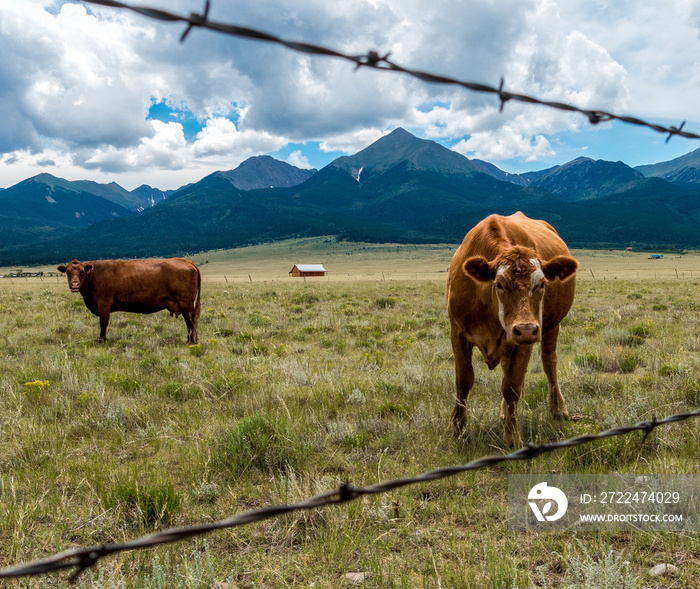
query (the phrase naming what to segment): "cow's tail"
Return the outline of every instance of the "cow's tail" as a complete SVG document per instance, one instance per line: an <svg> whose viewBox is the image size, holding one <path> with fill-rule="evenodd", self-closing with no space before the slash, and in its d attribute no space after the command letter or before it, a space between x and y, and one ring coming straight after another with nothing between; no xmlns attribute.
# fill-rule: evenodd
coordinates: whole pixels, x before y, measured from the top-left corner
<svg viewBox="0 0 700 589"><path fill-rule="evenodd" d="M197 328L201 312L201 274L199 269L196 265L197 275L197 291L193 321L195 331L195 335L197 332Z"/></svg>
<svg viewBox="0 0 700 589"><path fill-rule="evenodd" d="M450 269L448 266L445 293L446 301L449 305L449 297L451 284L451 280L452 278L450 273Z"/></svg>
<svg viewBox="0 0 700 589"><path fill-rule="evenodd" d="M197 265L191 262L197 274L197 289L194 302L194 311L192 317L192 333L189 341L195 345L198 341L198 325L201 312L201 274Z"/></svg>

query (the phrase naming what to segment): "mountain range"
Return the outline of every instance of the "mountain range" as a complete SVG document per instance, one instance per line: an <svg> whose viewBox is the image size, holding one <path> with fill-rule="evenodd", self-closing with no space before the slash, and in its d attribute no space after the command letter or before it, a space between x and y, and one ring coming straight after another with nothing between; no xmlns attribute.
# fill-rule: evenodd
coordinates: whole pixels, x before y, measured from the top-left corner
<svg viewBox="0 0 700 589"><path fill-rule="evenodd" d="M517 210L552 223L571 247L643 246L673 248L700 247L700 149L672 161L634 169L623 163L579 158L560 166L524 174L509 174L486 162L469 159L434 142L417 138L400 127L354 155L340 157L319 171L303 170L265 155L251 158L234 170L217 172L175 191L162 191L145 185L129 192L114 183L72 182L43 173L0 191L0 264L24 265L81 259L168 256L302 236L335 235L342 239L382 242L459 242L473 225L489 213L509 214Z"/></svg>

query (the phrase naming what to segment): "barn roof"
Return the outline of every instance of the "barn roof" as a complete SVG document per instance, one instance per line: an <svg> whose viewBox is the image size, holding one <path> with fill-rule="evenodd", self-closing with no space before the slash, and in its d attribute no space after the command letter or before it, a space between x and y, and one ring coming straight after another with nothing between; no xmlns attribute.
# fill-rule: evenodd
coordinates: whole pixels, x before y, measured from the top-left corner
<svg viewBox="0 0 700 589"><path fill-rule="evenodd" d="M295 264L295 266L299 271L304 272L325 272L326 270L322 264Z"/></svg>

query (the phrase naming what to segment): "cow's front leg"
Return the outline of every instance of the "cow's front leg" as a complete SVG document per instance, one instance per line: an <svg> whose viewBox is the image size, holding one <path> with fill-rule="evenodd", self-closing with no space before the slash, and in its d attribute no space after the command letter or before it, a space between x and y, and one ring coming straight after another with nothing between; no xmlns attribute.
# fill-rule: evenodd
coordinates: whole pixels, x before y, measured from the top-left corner
<svg viewBox="0 0 700 589"><path fill-rule="evenodd" d="M455 365L456 379L456 399L451 418L454 433L457 437L462 433L466 424L466 402L469 392L473 385L474 381L474 374L472 362L472 357L473 345L462 336L459 329L455 323L451 320L451 340Z"/></svg>
<svg viewBox="0 0 700 589"><path fill-rule="evenodd" d="M533 345L514 346L510 353L503 358L501 365L503 373L502 390L503 398L501 406L501 416L504 420L504 439L507 445L521 445L522 441L517 413L518 403L523 394L525 377Z"/></svg>
<svg viewBox="0 0 700 589"><path fill-rule="evenodd" d="M106 342L106 332L108 327L110 316L111 311L109 307L105 308L100 308L99 311L100 333L99 342Z"/></svg>
<svg viewBox="0 0 700 589"><path fill-rule="evenodd" d="M555 328L542 335L541 354L544 371L548 381L549 393L549 403L550 411L555 418L564 419L568 419L569 415L565 404L565 400L560 390L557 373L557 356L556 349L559 330L559 324Z"/></svg>

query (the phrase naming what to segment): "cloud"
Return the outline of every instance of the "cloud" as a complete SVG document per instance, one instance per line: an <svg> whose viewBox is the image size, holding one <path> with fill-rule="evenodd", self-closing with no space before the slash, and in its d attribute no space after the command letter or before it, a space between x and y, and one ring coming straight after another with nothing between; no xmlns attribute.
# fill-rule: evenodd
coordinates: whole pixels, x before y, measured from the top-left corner
<svg viewBox="0 0 700 589"><path fill-rule="evenodd" d="M122 173L128 171L142 170L151 168L168 169L172 170L181 168L187 165L188 151L181 123L165 123L157 120L153 120L149 122L153 132L142 138L138 145L121 148L109 145L92 150L81 150L74 158L75 163L89 169L95 169L106 172Z"/></svg>
<svg viewBox="0 0 700 589"><path fill-rule="evenodd" d="M299 150L290 153L286 161L291 165L295 166L302 169L312 169L313 167L309 162L308 158L302 154L303 153Z"/></svg>
<svg viewBox="0 0 700 589"><path fill-rule="evenodd" d="M457 152L470 157L474 157L488 161L499 161L511 159L517 157L529 162L554 155L554 151L549 141L543 135L525 136L516 129L507 126L499 128L497 132L476 133L468 139L458 142L452 149Z"/></svg>
<svg viewBox="0 0 700 589"><path fill-rule="evenodd" d="M71 165L66 173L123 174L178 170L178 178L218 167L229 170L248 156L275 151L289 144L319 144L322 153L355 153L399 125L421 136L459 143L454 148L484 159L515 158L533 161L558 151L557 136L589 125L583 116L509 102L500 113L498 98L449 85L429 84L398 74L359 69L347 61L302 54L282 47L194 29L183 45L177 41L183 27L124 11L61 0L1 0L0 5L0 99L4 126L0 134L1 174L6 173L10 161L36 167L40 161L54 160L56 173ZM497 86L502 75L507 89L585 107L630 112L641 115L695 113L700 67L694 57L700 50L700 9L697 2L674 0L661 4L539 0L475 0L457 8L448 0L354 0L342 3L313 0L293 4L271 0L239 4L213 2L210 18L258 28L286 38L321 44L358 56L373 49L404 66ZM193 117L200 132L184 131L176 120L158 124L147 118L152 104L162 102ZM202 8L191 0L150 0L147 4L185 14ZM302 147L298 162L309 161Z"/></svg>
<svg viewBox="0 0 700 589"><path fill-rule="evenodd" d="M79 180L85 178L85 170L81 167L77 169L71 158L71 154L66 150L65 145L56 143L47 146L44 150L38 153L27 150L16 150L6 155L0 159L0 165L2 184L7 187L46 170L45 167L51 166L53 174L60 174L63 178Z"/></svg>
<svg viewBox="0 0 700 589"><path fill-rule="evenodd" d="M207 120L205 127L197 134L192 150L194 157L200 158L214 156L224 157L231 161L242 161L250 156L277 150L286 145L287 139L276 137L265 131L245 130L239 131L234 123L229 119L218 117ZM241 115L241 120L245 117Z"/></svg>
<svg viewBox="0 0 700 589"><path fill-rule="evenodd" d="M662 5L654 3L609 2L603 5L591 2L572 2L558 3L562 21L572 30L577 30L612 55L626 69L625 85L630 93L625 109L639 117L692 118L696 109L697 97L692 78L697 61L696 56L700 47L700 4L695 0L669 0Z"/></svg>
<svg viewBox="0 0 700 589"><path fill-rule="evenodd" d="M188 144L185 138L182 125L176 122L148 121L153 131L143 138L138 145L121 148L105 146L92 150L80 150L75 157L75 163L89 169L95 169L105 172L123 173L129 171L153 169L168 169L172 170L196 166L196 162L209 161L211 165L219 164L234 167L249 157L280 149L287 143L285 139L273 137L268 132L238 131L235 124L227 118L213 118L208 120L192 144Z"/></svg>
<svg viewBox="0 0 700 589"><path fill-rule="evenodd" d="M324 152L342 152L350 154L354 153L363 149L380 138L388 132L386 131L381 131L377 129L370 128L366 129L360 129L351 131L347 133L339 134L329 137L320 142L320 149Z"/></svg>
<svg viewBox="0 0 700 589"><path fill-rule="evenodd" d="M580 32L563 27L557 6L548 0L532 3L510 41L507 58L501 63L506 90L533 95L544 100L567 102L583 108L595 108L613 111L624 108L629 100L625 69L607 51ZM554 155L556 148L547 137L563 132L576 130L589 123L585 116L513 102L506 103L502 111L497 97L490 95L477 104L471 98L455 93L446 105L438 104L429 109L416 109L412 114L412 124L425 130L427 136L434 138L469 137L458 142L453 149L463 154L495 162L515 158L530 162Z"/></svg>
<svg viewBox="0 0 700 589"><path fill-rule="evenodd" d="M146 29L123 21L105 21L88 14L83 5L65 4L55 16L46 12L40 3L29 0L25 2L4 2L0 14L3 24L0 47L3 58L0 73L0 94L3 106L11 112L20 113L21 124L15 125L11 143L7 141L4 150L31 148L40 149L47 140L59 139L67 145L80 146L103 144L124 145L137 140L149 130L144 118L142 90L144 81L140 58L132 41L136 36L145 34Z"/></svg>

